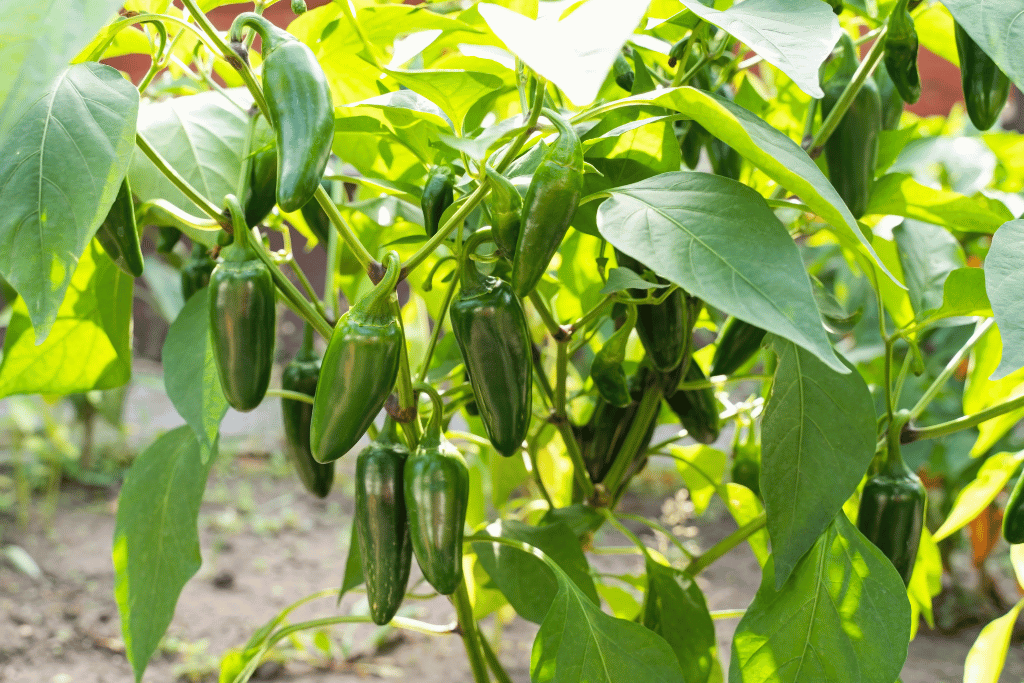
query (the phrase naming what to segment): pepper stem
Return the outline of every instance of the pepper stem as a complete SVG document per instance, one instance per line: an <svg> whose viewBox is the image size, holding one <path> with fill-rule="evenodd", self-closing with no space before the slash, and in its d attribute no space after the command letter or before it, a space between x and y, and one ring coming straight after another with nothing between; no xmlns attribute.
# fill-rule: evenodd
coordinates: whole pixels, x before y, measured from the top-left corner
<svg viewBox="0 0 1024 683"><path fill-rule="evenodd" d="M229 40L235 49L241 48L245 49L242 40L242 32L244 28L251 28L261 37L261 52L264 58L283 42L295 39L292 35L274 25L266 18L254 12L244 12L236 17L231 25L229 33Z"/></svg>
<svg viewBox="0 0 1024 683"><path fill-rule="evenodd" d="M441 420L443 415L444 407L443 402L439 394L434 387L424 382L418 382L412 387L417 391L421 391L428 394L433 405L433 410L420 442L420 446L425 447L433 447L439 445L441 441Z"/></svg>
<svg viewBox="0 0 1024 683"><path fill-rule="evenodd" d="M235 261L244 261L252 257L252 246L250 242L251 236L245 219L244 212L236 196L228 193L225 197L225 204L231 217L234 239L232 243L225 251L224 255L226 260Z"/></svg>
<svg viewBox="0 0 1024 683"><path fill-rule="evenodd" d="M459 268L464 287L467 284L478 284L480 280L480 275L476 266L472 261L471 257L479 245L486 241L493 241L492 229L488 228L483 228L473 233L467 240L460 255Z"/></svg>
<svg viewBox="0 0 1024 683"><path fill-rule="evenodd" d="M313 355L314 351L313 338L313 329L310 323L307 320L304 324L302 342L299 351L299 355L304 357Z"/></svg>
<svg viewBox="0 0 1024 683"><path fill-rule="evenodd" d="M391 295L398 282L400 271L400 259L396 251L390 251L385 256L382 263L386 269L385 274L373 289L351 307L349 314L354 317L369 320L380 318L391 318Z"/></svg>
<svg viewBox="0 0 1024 683"><path fill-rule="evenodd" d="M886 468L891 469L895 466L902 464L901 445L901 434L911 415L910 410L902 409L895 413L888 427L887 440L887 449Z"/></svg>

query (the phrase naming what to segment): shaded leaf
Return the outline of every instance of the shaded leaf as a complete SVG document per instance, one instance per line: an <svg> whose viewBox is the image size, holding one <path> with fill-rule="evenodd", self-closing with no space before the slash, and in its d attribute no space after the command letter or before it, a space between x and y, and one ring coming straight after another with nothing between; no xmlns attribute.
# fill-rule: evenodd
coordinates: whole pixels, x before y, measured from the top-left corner
<svg viewBox="0 0 1024 683"><path fill-rule="evenodd" d="M1019 88L1024 86L1024 53L1018 48L1024 40L1024 28L1021 23L1021 7L1019 3L1002 0L943 0L943 3L956 20L979 46Z"/></svg>
<svg viewBox="0 0 1024 683"><path fill-rule="evenodd" d="M1020 267L1021 255L1024 251L1024 220L1011 220L1003 225L994 235L985 263L984 273L986 290L1001 336L1005 342L1001 359L992 375L992 379L999 379L1024 366L1024 297L1020 296L1024 285L1024 270Z"/></svg>
<svg viewBox="0 0 1024 683"><path fill-rule="evenodd" d="M898 249L906 286L914 310L917 314L940 307L943 301L944 284L951 271L966 265L963 250L959 243L947 230L934 225L912 220L906 220L892 231Z"/></svg>
<svg viewBox="0 0 1024 683"><path fill-rule="evenodd" d="M711 673L715 657L716 641L714 625L703 593L694 579L682 571L658 562L648 552L645 561L648 582L643 611L643 625L664 638L676 654L686 683L706 683Z"/></svg>

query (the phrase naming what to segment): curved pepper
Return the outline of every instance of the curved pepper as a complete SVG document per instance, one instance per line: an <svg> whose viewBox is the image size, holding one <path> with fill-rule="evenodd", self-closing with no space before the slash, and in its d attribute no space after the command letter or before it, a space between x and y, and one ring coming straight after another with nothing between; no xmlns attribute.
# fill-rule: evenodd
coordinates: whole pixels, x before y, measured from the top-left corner
<svg viewBox="0 0 1024 683"><path fill-rule="evenodd" d="M921 85L917 63L919 42L913 19L907 9L909 0L899 0L890 15L884 46L884 65L902 99L912 105L920 99Z"/></svg>
<svg viewBox="0 0 1024 683"><path fill-rule="evenodd" d="M714 443L718 438L721 428L717 401L711 387L703 389L679 390L670 397L666 398L666 402L679 419L682 426L688 432L689 436L699 443L708 444ZM691 359L685 377L686 382L702 381L707 379L698 363Z"/></svg>
<svg viewBox="0 0 1024 683"><path fill-rule="evenodd" d="M636 328L640 339L648 356L655 367L662 372L668 372L676 368L682 360L690 327L685 291L677 288L660 304L639 306ZM641 275L646 271L646 266L630 256L616 249L615 254L618 265L629 269ZM635 298L641 298L647 295L644 290L630 290L630 294ZM656 281L660 284L669 284L659 277Z"/></svg>
<svg viewBox="0 0 1024 683"><path fill-rule="evenodd" d="M864 83L836 128L826 142L824 149L831 182L854 216L859 219L866 211L873 181L878 149L878 136L881 129L881 102L877 87L872 79L867 79ZM837 103L857 68L856 48L850 36L844 32L841 38L843 54L838 72L825 84L822 105L822 117L827 117Z"/></svg>
<svg viewBox="0 0 1024 683"><path fill-rule="evenodd" d="M198 291L209 285L212 272L216 266L216 262L211 258L205 246L199 243L194 243L191 257L183 264L181 272L181 284L183 297L186 302Z"/></svg>
<svg viewBox="0 0 1024 683"><path fill-rule="evenodd" d="M751 324L731 316L724 324L718 337L710 371L710 376L731 375L746 364L759 350L766 331Z"/></svg>
<svg viewBox="0 0 1024 683"><path fill-rule="evenodd" d="M138 277L143 273L144 265L135 218L134 205L128 179L126 176L123 180L115 200L106 217L96 232L96 237L108 255L121 270L133 277Z"/></svg>
<svg viewBox="0 0 1024 683"><path fill-rule="evenodd" d="M441 595L449 595L455 592L463 578L462 563L464 530L469 498L469 472L462 455L443 435L440 423L443 413L443 404L437 392L428 385L419 382L415 389L429 393L433 404L433 412L416 449L406 462L404 470L404 492L413 549L418 563L425 578Z"/></svg>
<svg viewBox="0 0 1024 683"><path fill-rule="evenodd" d="M391 621L402 603L410 574L412 551L404 489L404 470L409 454L406 446L399 441L393 420L387 416L378 438L359 453L356 465L355 486L355 521L358 535L361 561L371 616L376 624L383 625Z"/></svg>
<svg viewBox="0 0 1024 683"><path fill-rule="evenodd" d="M319 242L326 249L329 234L332 229L332 224L330 219L326 212L315 198L302 206L301 213L304 220ZM325 179L321 181L321 185L330 196L333 189L331 180Z"/></svg>
<svg viewBox="0 0 1024 683"><path fill-rule="evenodd" d="M269 214L276 203L277 169L277 152L273 146L268 146L253 154L250 163L250 178L245 206L245 219L248 227L254 227L262 222Z"/></svg>
<svg viewBox="0 0 1024 683"><path fill-rule="evenodd" d="M580 140L570 124L549 109L543 109L544 113L558 129L559 134L556 140L548 149L539 166L534 173L525 198L521 225L513 259L511 284L517 296L524 297L532 291L545 272L552 258L557 251L571 223L582 195L583 181L583 152Z"/></svg>
<svg viewBox="0 0 1024 683"><path fill-rule="evenodd" d="M1024 543L1024 472L1019 478L1007 502L1004 512L1002 527L1003 538L1010 544L1017 544Z"/></svg>
<svg viewBox="0 0 1024 683"><path fill-rule="evenodd" d="M635 74L632 68L622 53L620 52L616 57L612 67L615 81L618 86L627 92L631 92L635 78Z"/></svg>
<svg viewBox="0 0 1024 683"><path fill-rule="evenodd" d="M326 497L331 489L334 477L334 463L321 464L314 459L310 447L310 426L312 415L312 404L282 397L282 409L287 447L286 452L301 481L309 492L321 498ZM295 358L285 367L282 377L282 389L315 396L321 368L321 359L313 348L312 327L306 322L304 329L302 344Z"/></svg>
<svg viewBox="0 0 1024 683"><path fill-rule="evenodd" d="M167 254L171 253L181 238L182 234L178 228L171 226L160 226L158 229L158 238L156 248L158 253Z"/></svg>
<svg viewBox="0 0 1024 683"><path fill-rule="evenodd" d="M1010 88L1010 80L959 23L955 22L955 36L961 69L961 78L967 112L974 126L982 131L988 130L995 124L1007 102Z"/></svg>
<svg viewBox="0 0 1024 683"><path fill-rule="evenodd" d="M241 207L233 194L226 198L232 216L236 239L223 253L223 259L212 272L208 289L210 304L210 329L214 358L226 400L238 411L251 411L261 402L269 385L274 356L276 325L275 288L270 271L251 251L250 238Z"/></svg>
<svg viewBox="0 0 1024 683"><path fill-rule="evenodd" d="M627 321L607 339L595 356L591 366L590 376L601 397L610 404L617 407L627 407L632 401L628 381L622 366L629 336L637 321L637 307L631 304L627 309Z"/></svg>
<svg viewBox="0 0 1024 683"><path fill-rule="evenodd" d="M886 69L882 68L874 71L873 77L879 92L882 109L882 130L894 130L898 129L904 106L904 102Z"/></svg>
<svg viewBox="0 0 1024 683"><path fill-rule="evenodd" d="M232 45L239 54L246 55L244 44L240 42L242 29L249 26L260 35L262 47L262 78L264 93L276 137L277 161L277 204L286 212L298 210L312 198L327 166L334 135L334 106L327 78L311 50L289 33L277 27L258 14L248 12L238 15L232 23L230 33Z"/></svg>
<svg viewBox="0 0 1024 683"><path fill-rule="evenodd" d="M433 236L440 226L440 220L445 211L454 201L455 172L451 167L444 165L434 167L429 173L421 197L421 207L423 215L425 231L428 236Z"/></svg>
<svg viewBox="0 0 1024 683"><path fill-rule="evenodd" d="M509 259L513 258L520 229L523 204L523 200L515 186L504 176L485 165L485 171L490 181L491 187L487 199L487 208L491 217L493 237L501 254Z"/></svg>
<svg viewBox="0 0 1024 683"><path fill-rule="evenodd" d="M392 310L391 299L400 273L400 262L397 252L389 252L383 261L387 271L380 282L341 317L333 332L323 359L322 370L314 401L311 428L311 444L313 455L318 462L330 462L341 457L355 445L384 406L397 378L401 349L404 339L401 322Z"/></svg>
<svg viewBox="0 0 1024 683"><path fill-rule="evenodd" d="M500 279L482 276L469 256L480 242L492 236L487 230L480 230L465 245L462 269L462 286L459 294L450 305L451 324L473 388L475 400L491 442L499 453L507 457L518 453L526 436L532 409L532 354L530 333L521 304L509 285Z"/></svg>

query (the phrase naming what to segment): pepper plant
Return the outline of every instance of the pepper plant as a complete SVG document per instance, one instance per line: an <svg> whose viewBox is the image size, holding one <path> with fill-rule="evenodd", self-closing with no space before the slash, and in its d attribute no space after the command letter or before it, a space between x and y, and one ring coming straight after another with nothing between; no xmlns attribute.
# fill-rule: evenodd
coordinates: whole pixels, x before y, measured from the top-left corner
<svg viewBox="0 0 1024 683"><path fill-rule="evenodd" d="M474 682L510 680L477 622L505 604L539 627L530 660L531 681L715 681L837 681L893 683L921 618L930 623L943 569L937 549L1008 490L1024 455L1005 451L1024 409L1024 317L1020 305L1024 173L1019 134L993 130L1012 83L1024 84L1017 2L945 1L698 0L449 2L421 5L342 0L309 10L298 0L287 26L270 22L264 0L219 32L206 14L219 0L92 0L70 4L61 20L22 5L5 13L5 76L0 82L0 273L15 291L0 364L0 394L70 394L121 386L130 380L133 280L160 264L140 258L140 233L153 225L164 261L180 267L182 293L162 352L166 391L186 424L157 438L134 462L121 493L112 554L126 653L139 680L171 619L179 591L200 567L197 516L225 412L279 400L296 477L315 495L328 496L338 458L358 458L352 549L322 573L368 595L370 616L342 614L327 600L320 619L292 624L281 614L222 660L221 681L246 681L275 644L298 631L363 620L463 639ZM734 532L699 554L656 521L618 510L635 477L655 460L674 464L700 513L716 495L738 524ZM754 602L713 616L694 577L742 543L749 543L764 572ZM967 116L918 117L900 99L919 97L918 45L962 67ZM997 681L1021 602L985 628L967 661L968 681ZM927 493L917 472L974 457L985 462L957 500L926 517ZM639 581L597 573L588 562L611 532L628 538L644 568ZM418 622L401 611L405 593L431 590L451 598L458 628ZM304 321L304 343L278 387L272 369L282 308ZM101 59L145 53L153 64L137 86ZM325 249L329 266L321 288L296 264L300 249ZM1024 496L1018 483L1005 514L1007 541L1024 541ZM717 651L713 618L740 618L730 652ZM667 538L667 553L645 545L635 524ZM966 388L947 388L966 361Z"/></svg>

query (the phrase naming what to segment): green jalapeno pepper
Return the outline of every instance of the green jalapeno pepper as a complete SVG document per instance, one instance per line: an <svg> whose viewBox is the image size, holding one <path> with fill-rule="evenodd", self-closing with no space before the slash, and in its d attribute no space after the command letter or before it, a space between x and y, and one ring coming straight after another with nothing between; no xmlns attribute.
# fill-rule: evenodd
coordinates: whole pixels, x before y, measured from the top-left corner
<svg viewBox="0 0 1024 683"><path fill-rule="evenodd" d="M429 236L433 236L440 226L440 220L445 210L454 202L455 171L449 166L444 165L435 167L429 172L421 197L421 207L423 214L425 232Z"/></svg>
<svg viewBox="0 0 1024 683"><path fill-rule="evenodd" d="M647 304L638 306L638 316L636 326L639 338L652 364L660 371L667 372L676 368L682 360L692 325L689 318L684 290L676 289L662 303L654 305ZM617 264L641 275L647 270L646 266L630 256L615 249ZM632 297L639 298L646 296L646 290L629 290ZM670 284L659 277L655 280L660 284Z"/></svg>
<svg viewBox="0 0 1024 683"><path fill-rule="evenodd" d="M913 19L907 9L909 0L899 0L893 9L889 19L884 45L884 65L902 99L913 105L920 99L921 85L917 62L919 42Z"/></svg>
<svg viewBox="0 0 1024 683"><path fill-rule="evenodd" d="M762 329L734 317L730 317L723 325L717 340L710 372L711 376L731 375L746 364L758 351L766 332Z"/></svg>
<svg viewBox="0 0 1024 683"><path fill-rule="evenodd" d="M708 444L714 443L718 438L721 428L718 404L712 387L702 389L680 390L675 392L666 402L679 419L682 426L688 432L689 436L699 443ZM690 359L684 382L702 381L707 379L698 363Z"/></svg>
<svg viewBox="0 0 1024 683"><path fill-rule="evenodd" d="M591 366L590 376L601 397L611 405L621 408L628 406L632 401L628 382L622 365L625 358L626 345L637 320L637 307L630 304L627 308L627 318L624 324L609 337L595 356Z"/></svg>
<svg viewBox="0 0 1024 683"><path fill-rule="evenodd" d="M504 176L493 170L489 166L485 166L485 171L490 181L490 191L487 198L487 208L491 217L493 236L500 252L506 259L513 259L520 229L522 213L523 200L515 186Z"/></svg>
<svg viewBox="0 0 1024 683"><path fill-rule="evenodd" d="M288 457L300 479L308 491L321 498L326 497L331 489L334 477L334 463L321 464L313 458L310 446L310 427L312 415L312 404L288 398L282 398L282 409ZM307 322L304 327L302 344L295 358L285 367L282 377L282 389L315 396L321 368L321 360L313 347L312 328Z"/></svg>
<svg viewBox="0 0 1024 683"><path fill-rule="evenodd" d="M248 227L254 227L259 224L269 215L276 203L277 169L277 152L273 146L268 146L253 153L250 163L249 182L245 207L245 217Z"/></svg>
<svg viewBox="0 0 1024 683"><path fill-rule="evenodd" d="M135 219L134 204L128 179L124 177L114 202L96 233L96 237L106 252L120 269L133 277L138 277L143 273L144 263Z"/></svg>
<svg viewBox="0 0 1024 683"><path fill-rule="evenodd" d="M1007 101L1010 88L1010 80L959 23L955 22L955 36L961 69L962 84L967 112L974 126L982 131L990 129L997 121Z"/></svg>

